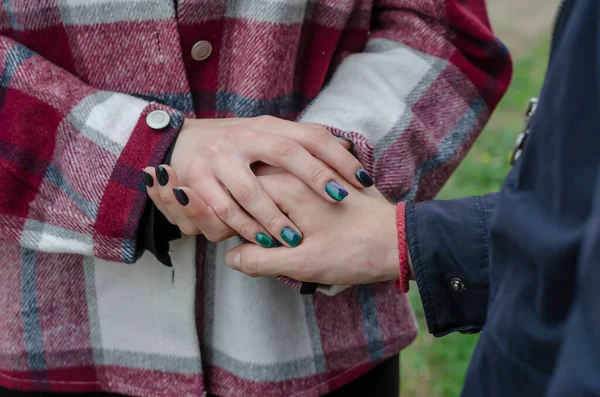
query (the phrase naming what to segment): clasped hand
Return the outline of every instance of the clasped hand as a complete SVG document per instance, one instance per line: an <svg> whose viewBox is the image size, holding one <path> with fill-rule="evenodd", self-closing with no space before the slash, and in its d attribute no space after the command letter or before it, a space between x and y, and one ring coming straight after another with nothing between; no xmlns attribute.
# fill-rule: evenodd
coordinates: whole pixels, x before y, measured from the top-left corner
<svg viewBox="0 0 600 397"><path fill-rule="evenodd" d="M211 241L221 241L237 234L256 244L245 244L226 254L227 265L252 276L285 275L301 280L340 284L351 284L392 279L397 272L396 250L381 250L383 245L395 245L395 208L375 189L364 189L374 182L348 150L349 143L336 138L324 126L291 122L267 116L251 119L228 119L186 120L174 148L171 165L145 169L147 182L157 180L159 184L149 183L148 194L162 213L185 234L203 234ZM278 246L276 239L288 247L298 247L292 250L286 247L265 249Z"/></svg>

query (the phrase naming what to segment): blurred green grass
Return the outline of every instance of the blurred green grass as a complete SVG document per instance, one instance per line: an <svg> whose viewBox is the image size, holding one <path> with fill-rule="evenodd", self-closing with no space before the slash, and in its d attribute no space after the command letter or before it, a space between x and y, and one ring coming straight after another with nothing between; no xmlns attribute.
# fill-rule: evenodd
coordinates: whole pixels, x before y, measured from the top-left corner
<svg viewBox="0 0 600 397"><path fill-rule="evenodd" d="M546 70L550 42L546 40L520 59L515 60L512 84L482 134L450 180L446 184L438 196L439 199L450 199L498 191L509 169L509 157L512 152L515 140L523 125L523 115L529 98L539 94ZM401 353L401 397L453 397L459 395L470 357L478 339L478 335L469 335L453 334L437 339L428 334L421 303L414 285L409 295L416 313L420 329L417 341Z"/></svg>

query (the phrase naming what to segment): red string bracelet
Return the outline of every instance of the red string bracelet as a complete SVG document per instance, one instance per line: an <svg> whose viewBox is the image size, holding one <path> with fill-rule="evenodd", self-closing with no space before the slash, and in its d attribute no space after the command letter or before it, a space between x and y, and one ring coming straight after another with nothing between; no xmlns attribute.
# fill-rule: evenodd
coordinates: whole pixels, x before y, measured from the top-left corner
<svg viewBox="0 0 600 397"><path fill-rule="evenodd" d="M405 211L406 203L402 202L397 205L396 212L397 235L398 239L399 270L399 278L396 282L395 285L398 290L403 293L407 293L409 290L409 274L408 251L406 238L405 215Z"/></svg>

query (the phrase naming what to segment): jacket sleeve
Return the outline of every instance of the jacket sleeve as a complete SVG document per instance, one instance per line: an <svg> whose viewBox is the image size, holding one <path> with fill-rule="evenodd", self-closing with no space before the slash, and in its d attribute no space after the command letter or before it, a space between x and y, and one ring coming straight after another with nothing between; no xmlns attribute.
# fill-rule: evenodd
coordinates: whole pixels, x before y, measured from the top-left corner
<svg viewBox="0 0 600 397"><path fill-rule="evenodd" d="M443 201L430 201L407 205L405 213L406 236L411 260L423 306L429 331L436 336L442 336L455 331L466 333L478 332L485 324L489 290L489 222L494 213L498 199L498 193L493 193L485 196ZM401 243L398 249L406 249Z"/></svg>
<svg viewBox="0 0 600 397"><path fill-rule="evenodd" d="M0 238L13 241L26 248L38 251L68 253L99 257L106 260L133 263L136 257L136 232L147 199L140 170L147 165L157 165L164 157L183 121L183 115L175 110L131 96L95 89L12 39L0 36L0 115L3 121L0 129ZM150 129L145 117L157 109L169 114L169 125L160 129Z"/></svg>
<svg viewBox="0 0 600 397"><path fill-rule="evenodd" d="M576 272L576 282L574 299L565 326L556 366L545 396L549 397L570 396L589 397L600 395L600 338L600 289L597 284L600 279L600 221L600 177L596 183L593 213L588 218L588 222L579 253L579 259L576 265L572 267ZM572 271L570 267L566 267L564 271Z"/></svg>
<svg viewBox="0 0 600 397"><path fill-rule="evenodd" d="M334 134L344 136L353 140L355 153L365 167L374 177L380 191L396 201L413 201L433 198L466 153L472 143L481 131L491 112L507 88L512 70L511 60L505 46L493 36L487 15L484 0L374 0L370 38L363 52L347 57L335 71L328 85L307 108L300 121L318 123L329 127Z"/></svg>

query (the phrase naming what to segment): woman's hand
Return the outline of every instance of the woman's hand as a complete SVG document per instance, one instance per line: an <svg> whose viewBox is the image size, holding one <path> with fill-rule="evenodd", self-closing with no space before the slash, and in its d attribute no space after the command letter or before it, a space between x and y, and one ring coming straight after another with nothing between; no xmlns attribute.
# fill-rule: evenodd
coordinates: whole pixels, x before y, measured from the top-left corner
<svg viewBox="0 0 600 397"><path fill-rule="evenodd" d="M345 198L350 184L358 188L372 184L371 180L359 163L333 135L323 126L290 122L272 117L260 117L252 119L230 119L186 120L175 146L170 167L164 166L146 169L149 195L161 211L186 234L204 233L210 241L220 241L237 233L250 241L256 241L264 246L271 246L273 235L290 247L298 245L302 238L298 227L284 215L262 187L250 168L253 163L261 162L286 169L300 179L325 201L332 204ZM173 189L183 185L187 188ZM156 179L159 184L152 184Z"/></svg>
<svg viewBox="0 0 600 397"><path fill-rule="evenodd" d="M228 266L252 276L267 276L284 275L298 280L316 282L324 284L347 285L398 279L399 271L395 206L387 201L375 188L361 191L351 188L350 195L343 205L335 205L323 200L301 181L287 173L273 175L260 176L259 180L266 192L285 213L303 230L304 236L303 244L293 250L285 247L266 249L250 244L244 244L228 252L225 259Z"/></svg>

